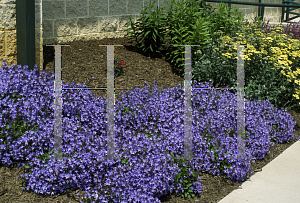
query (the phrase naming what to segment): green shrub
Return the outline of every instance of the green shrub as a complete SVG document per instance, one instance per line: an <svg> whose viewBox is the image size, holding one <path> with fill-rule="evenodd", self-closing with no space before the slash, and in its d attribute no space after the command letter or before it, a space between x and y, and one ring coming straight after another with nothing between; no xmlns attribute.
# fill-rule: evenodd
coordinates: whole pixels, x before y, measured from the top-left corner
<svg viewBox="0 0 300 203"><path fill-rule="evenodd" d="M158 49L162 46L164 33L167 27L164 26L166 22L165 17L162 12L164 7L160 8L157 8L155 12L148 12L154 7L154 3L149 2L149 7L147 7L141 12L142 16L141 15L135 24L132 20L132 16L130 16L130 22L126 23L125 26L130 27L126 30L127 32L126 36L129 36L130 39L136 39L131 43L135 45L135 50L141 49L144 54L150 56L148 57L152 57L157 54L161 53Z"/></svg>
<svg viewBox="0 0 300 203"><path fill-rule="evenodd" d="M221 37L223 33L219 31L215 33L214 32L213 37L218 39L214 40L210 39L208 47L202 50L198 50L194 55L192 59L192 75L193 79L203 83L208 82L210 78L214 87L236 87L236 74L237 76L236 70L237 70L236 66L236 62L229 61L225 56L222 56L222 53L226 53L225 47L219 45L222 41Z"/></svg>
<svg viewBox="0 0 300 203"><path fill-rule="evenodd" d="M167 24L170 29L164 34L169 36L167 39L167 60L171 62L172 67L174 68L175 72L182 76L184 75L185 55L185 46L172 46L175 45L201 45L199 46L192 46L192 52L196 51L207 46L208 41L216 30L220 30L230 35L243 27L241 23L244 23L242 14L235 8L230 10L225 4L221 3L217 9L212 12L210 8L202 1L188 1L188 6L185 5L186 1L175 4L174 10L171 3L169 12L167 16ZM230 13L231 17L228 17Z"/></svg>
<svg viewBox="0 0 300 203"><path fill-rule="evenodd" d="M202 82L212 79L214 87L235 87L237 78L236 74L237 68L237 46L227 46L232 44L251 45L254 46L244 46L245 89L245 97L252 100L256 99L264 100L268 99L272 105L279 108L283 107L289 109L299 109L299 86L299 75L300 71L299 66L299 49L300 45L299 40L290 39L284 34L277 34L273 31L267 37L257 28L257 24L252 26L246 26L241 33L236 33L236 36L232 37L222 35L222 31L214 34L221 37L213 42L212 40L210 47L205 48L198 52L194 58L192 71L193 79Z"/></svg>
<svg viewBox="0 0 300 203"><path fill-rule="evenodd" d="M132 27L127 29L127 35L131 38L136 38L133 42L136 48L140 48L144 54L146 54L150 57L155 57L155 54L160 54L159 48L167 49L167 59L171 64L175 73L183 76L184 72L185 52L185 46L175 46L178 45L191 45L196 44L201 46L193 47L193 50L198 50L206 46L208 40L211 34L220 29L226 33L230 34L241 28L242 18L241 12L236 9L230 9L224 4L222 2L216 11L212 11L212 7L201 0L196 1L182 0L176 3L172 0L171 3L165 2L170 6L169 10L161 10L165 7L157 8L155 12L149 12L154 7L154 3L151 4L142 11L142 15L134 24L130 16L130 23L126 23L127 27L131 26ZM164 41L166 41L166 45L162 45ZM232 17L228 17L229 13Z"/></svg>

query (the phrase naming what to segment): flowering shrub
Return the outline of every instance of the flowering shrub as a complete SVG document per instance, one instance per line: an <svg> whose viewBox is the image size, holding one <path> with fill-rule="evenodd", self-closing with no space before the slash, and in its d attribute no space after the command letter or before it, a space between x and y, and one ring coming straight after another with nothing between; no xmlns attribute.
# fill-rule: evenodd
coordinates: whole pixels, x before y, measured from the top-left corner
<svg viewBox="0 0 300 203"><path fill-rule="evenodd" d="M125 62L122 60L118 60L120 61L115 60L114 63L114 73L115 77L122 76L124 75L124 70L123 70L126 66L125 67Z"/></svg>
<svg viewBox="0 0 300 203"><path fill-rule="evenodd" d="M251 94L253 99L269 100L271 104L279 108L283 107L289 109L299 109L300 79L299 59L300 57L299 52L300 44L299 40L291 39L287 38L285 34L276 33L273 31L266 37L257 27L245 28L243 32L237 32L235 37L224 36L222 32L214 33L216 40L211 40L210 45L195 54L192 71L193 79L202 82L212 79L214 87L236 87L237 55L237 46L227 46L232 44L253 45L244 47L245 89L246 98L250 99ZM281 31L278 28L277 32Z"/></svg>
<svg viewBox="0 0 300 203"><path fill-rule="evenodd" d="M116 65L116 63L115 61L116 66L115 67L115 74L116 78L118 76L124 75L123 68L125 68L125 64L122 59L121 61L120 59L119 63L118 61Z"/></svg>
<svg viewBox="0 0 300 203"><path fill-rule="evenodd" d="M268 152L270 146L274 145L271 140L279 143L293 139L293 128L296 123L287 112L272 107L268 101L249 102L246 98L245 107L245 130L246 134L245 159L230 159L236 152L235 138L236 120L236 95L227 92L198 90L193 93L192 111L193 119L192 125L193 155L201 159L186 160L180 159L184 152L184 88L180 84L176 87L162 90L156 89L154 84L150 95L147 88L131 90L129 95L122 95L122 103L116 99L115 106L115 160L105 159L106 153L106 105L107 101L104 96L96 100L90 91L82 91L71 89L63 96L62 117L62 153L67 159L44 159L53 158L54 138L53 84L54 76L46 72L43 78L39 78L37 67L33 70L29 71L19 66L8 67L4 65L0 70L0 107L2 111L0 115L0 131L3 135L0 140L0 160L2 165L8 167L15 166L25 168L25 175L21 175L23 190L31 190L39 194L52 195L78 189L86 191L86 197L89 201L106 202L110 201L117 202L159 202L159 197L168 193L182 194L186 197L202 192L201 179L194 175L194 171L206 171L216 175L224 174L232 180L240 182L245 180L251 174L250 167L250 159L262 159ZM17 123L27 127L16 137L12 138L20 129L6 129L10 122ZM211 83L201 84L194 80L193 87L200 88L211 87ZM68 83L62 83L63 87L68 87ZM45 87L40 88L36 83Z"/></svg>

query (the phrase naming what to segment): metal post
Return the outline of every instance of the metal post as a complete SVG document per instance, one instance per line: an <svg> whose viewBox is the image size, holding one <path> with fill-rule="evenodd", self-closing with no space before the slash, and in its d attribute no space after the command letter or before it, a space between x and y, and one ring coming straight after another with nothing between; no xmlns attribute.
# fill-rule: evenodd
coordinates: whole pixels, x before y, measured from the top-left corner
<svg viewBox="0 0 300 203"><path fill-rule="evenodd" d="M185 76L184 74L185 82L185 96L184 103L185 107L184 118L184 158L179 157L175 157L175 159L200 159L200 157L193 157L192 148L193 144L192 143L192 108L191 101L192 89L198 90L202 88L192 88L191 84L192 82L192 74L191 61L192 51L191 46L201 46L199 45L173 45L176 46L185 46ZM245 77L244 72L244 60L242 56L244 55L244 46L253 46L251 45L228 45L231 46L237 46L237 54L238 58L237 63L237 144L236 148L237 156L235 157L230 157L233 159L246 159L245 154L245 117L244 113L245 107L244 101L245 103L244 94L244 82L245 84L244 77ZM206 88L204 89L230 89L232 88Z"/></svg>
<svg viewBox="0 0 300 203"><path fill-rule="evenodd" d="M281 22L285 21L284 20L285 7L282 7L282 13L281 18ZM287 19L287 18L286 17L286 19Z"/></svg>
<svg viewBox="0 0 300 203"><path fill-rule="evenodd" d="M28 70L33 70L35 63L35 0L16 0L16 19L17 41L17 64L20 65L20 63L23 67L24 65L28 65Z"/></svg>
<svg viewBox="0 0 300 203"><path fill-rule="evenodd" d="M291 8L287 7L286 16L286 20L290 19L289 18L290 9ZM289 2L288 4L290 4Z"/></svg>
<svg viewBox="0 0 300 203"><path fill-rule="evenodd" d="M69 45L45 45L48 46L54 46L55 52L55 71L54 94L55 99L54 102L55 105L54 110L54 154L54 159L57 158L64 159L68 159L68 157L63 157L62 148L62 89L82 89L80 88L62 88L61 75L62 68L61 67L61 46L71 46ZM114 155L115 149L115 144L114 140L115 136L114 109L114 46L124 46L122 45L98 45L101 46L107 46L107 104L107 114L108 112L107 121L107 134L108 156L103 159L117 159ZM84 88L87 89L106 89L106 88ZM53 159L51 158L45 158L48 159Z"/></svg>
<svg viewBox="0 0 300 203"><path fill-rule="evenodd" d="M260 20L263 20L264 14L263 15L264 11L263 13L264 7L265 6L259 6L258 11L258 17L261 17ZM259 3L261 3L261 0L259 0Z"/></svg>

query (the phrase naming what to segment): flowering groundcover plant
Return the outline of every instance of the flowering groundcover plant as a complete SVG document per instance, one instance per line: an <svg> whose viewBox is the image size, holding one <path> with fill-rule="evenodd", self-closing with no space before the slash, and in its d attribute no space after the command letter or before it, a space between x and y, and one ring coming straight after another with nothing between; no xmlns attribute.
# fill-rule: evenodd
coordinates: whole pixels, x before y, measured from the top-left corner
<svg viewBox="0 0 300 203"><path fill-rule="evenodd" d="M269 147L273 145L271 139L279 143L292 139L295 122L287 112L272 107L268 100L264 101L251 102L246 99L245 106L245 129L246 133L245 160L232 160L228 157L235 155L236 118L235 114L236 102L236 95L226 92L199 90L193 92L192 108L193 122L193 155L202 159L186 160L174 160L173 157L182 157L184 150L184 87L179 86L161 91L153 88L153 92L148 92L147 88L132 90L128 97L124 96L121 103L116 99L115 112L115 156L119 158L115 160L104 160L106 153L106 101L104 97L96 99L87 91L70 90L63 94L62 149L64 155L71 158L62 160L58 159L45 160L46 157L53 157L54 139L53 82L54 76L47 73L44 78L39 78L38 70L29 71L19 66L7 67L4 63L1 69L0 94L0 139L1 143L0 158L3 165L9 167L16 165L27 170L22 185L26 190L32 190L39 194L52 194L62 193L68 189L74 189L78 188L86 191L88 200L104 202L112 201L117 202L159 202L159 197L170 192L182 193L186 196L202 192L201 179L193 176L193 171L208 171L215 175L224 174L232 180L240 182L245 180L250 174L250 160L261 159L268 153ZM203 84L193 81L193 87L208 87L207 83ZM16 129L15 125L22 126Z"/></svg>

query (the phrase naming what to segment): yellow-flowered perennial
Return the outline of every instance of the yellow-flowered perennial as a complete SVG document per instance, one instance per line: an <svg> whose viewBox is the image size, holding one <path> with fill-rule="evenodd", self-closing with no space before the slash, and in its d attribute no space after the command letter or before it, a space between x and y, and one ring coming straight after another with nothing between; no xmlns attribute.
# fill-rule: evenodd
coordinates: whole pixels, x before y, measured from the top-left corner
<svg viewBox="0 0 300 203"><path fill-rule="evenodd" d="M300 70L300 42L299 40L287 38L287 34L279 34L274 31L267 37L264 33L261 33L260 29L256 29L255 34L252 33L247 35L247 39L243 33L236 33L237 37L230 38L229 36L223 36L222 39L223 41L222 46L229 44L254 45L252 46L245 46L244 51L245 51L244 58L245 62L257 58L261 59L268 56L269 60L275 65L272 69L282 69L280 72L287 77L287 81L292 82L300 86L300 76L299 78ZM232 53L223 53L222 55L232 59L237 59L237 57L234 57L237 50L237 46L231 46L228 50ZM296 94L292 94L296 99L300 99L299 97L300 93L300 89L296 88ZM281 31L281 27L277 27L277 32ZM245 28L249 29L249 25Z"/></svg>

